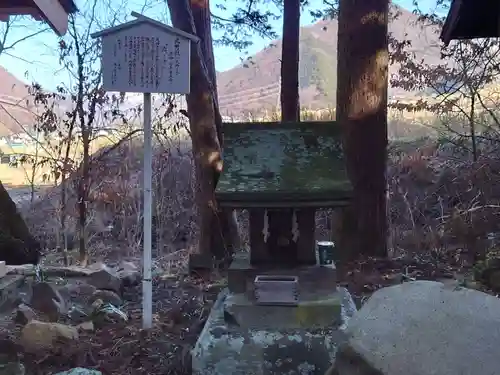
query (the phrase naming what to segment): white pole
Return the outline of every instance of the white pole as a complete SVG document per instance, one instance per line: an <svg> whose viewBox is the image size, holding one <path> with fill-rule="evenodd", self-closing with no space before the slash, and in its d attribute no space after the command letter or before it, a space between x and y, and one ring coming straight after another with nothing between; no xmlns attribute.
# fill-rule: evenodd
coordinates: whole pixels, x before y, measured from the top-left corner
<svg viewBox="0 0 500 375"><path fill-rule="evenodd" d="M144 179L143 183L144 189L143 224L143 268L143 328L148 329L152 327L152 244L152 146L151 105L151 93L144 93L144 110L143 114L144 128L144 159L143 172Z"/></svg>

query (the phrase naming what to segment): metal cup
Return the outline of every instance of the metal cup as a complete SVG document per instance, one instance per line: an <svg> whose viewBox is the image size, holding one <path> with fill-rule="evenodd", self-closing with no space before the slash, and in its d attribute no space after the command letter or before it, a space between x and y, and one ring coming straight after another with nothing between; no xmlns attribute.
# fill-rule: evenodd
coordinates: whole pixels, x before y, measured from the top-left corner
<svg viewBox="0 0 500 375"><path fill-rule="evenodd" d="M318 263L321 265L329 265L334 264L335 260L335 243L332 241L317 241L316 251L317 253L318 259Z"/></svg>

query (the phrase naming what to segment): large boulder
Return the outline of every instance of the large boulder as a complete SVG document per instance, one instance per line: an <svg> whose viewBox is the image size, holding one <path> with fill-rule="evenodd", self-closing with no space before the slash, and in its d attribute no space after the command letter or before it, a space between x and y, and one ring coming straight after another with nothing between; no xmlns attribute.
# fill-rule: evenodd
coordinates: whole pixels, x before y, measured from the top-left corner
<svg viewBox="0 0 500 375"><path fill-rule="evenodd" d="M79 337L78 332L78 328L58 323L44 322L33 319L25 325L21 331L21 335L19 341L20 345L28 352L36 352L39 350L50 350L56 343L65 342L70 343L73 341L77 341Z"/></svg>
<svg viewBox="0 0 500 375"><path fill-rule="evenodd" d="M332 373L340 375L435 375L491 375L498 374L500 370L499 340L500 336L500 299L475 290L428 281L416 281L381 289L372 296L350 321L347 329L348 341L339 348Z"/></svg>

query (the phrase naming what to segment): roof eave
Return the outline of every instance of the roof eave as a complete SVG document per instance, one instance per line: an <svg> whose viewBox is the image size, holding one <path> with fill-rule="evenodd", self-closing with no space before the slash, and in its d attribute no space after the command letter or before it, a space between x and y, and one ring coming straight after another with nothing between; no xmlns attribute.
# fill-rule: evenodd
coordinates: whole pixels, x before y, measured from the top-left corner
<svg viewBox="0 0 500 375"><path fill-rule="evenodd" d="M78 12L79 11L77 6L76 5L75 1L71 0L59 0L59 2L68 14L73 14Z"/></svg>
<svg viewBox="0 0 500 375"><path fill-rule="evenodd" d="M458 22L460 17L460 13L462 5L462 0L453 0L441 32L440 38L446 46L449 45L450 41L457 38L454 34L455 28Z"/></svg>

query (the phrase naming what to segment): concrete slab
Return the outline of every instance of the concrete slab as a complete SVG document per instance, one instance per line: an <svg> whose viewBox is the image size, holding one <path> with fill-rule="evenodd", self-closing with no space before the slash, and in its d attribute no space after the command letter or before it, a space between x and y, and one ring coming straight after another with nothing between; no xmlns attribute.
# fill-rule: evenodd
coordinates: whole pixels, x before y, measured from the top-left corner
<svg viewBox="0 0 500 375"><path fill-rule="evenodd" d="M347 323L356 310L350 294L343 288L333 289L328 298L319 297L301 301L303 306L256 306L243 294L232 294L227 289L220 293L203 330L192 352L193 375L237 375L320 374L327 370L334 359L337 347L347 339L344 333Z"/></svg>

